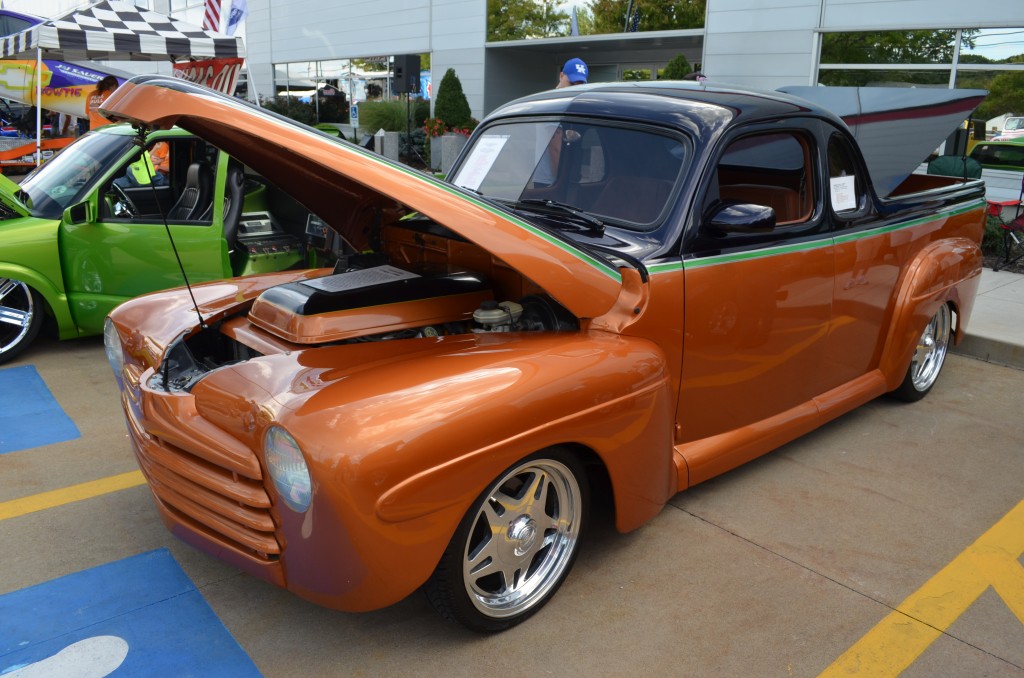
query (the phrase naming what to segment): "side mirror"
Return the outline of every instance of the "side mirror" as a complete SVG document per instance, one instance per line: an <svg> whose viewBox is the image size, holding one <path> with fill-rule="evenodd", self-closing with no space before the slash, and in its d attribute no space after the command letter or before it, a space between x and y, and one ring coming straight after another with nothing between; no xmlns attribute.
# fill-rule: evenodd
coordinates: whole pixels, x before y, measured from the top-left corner
<svg viewBox="0 0 1024 678"><path fill-rule="evenodd" d="M95 204L89 201L84 201L71 206L66 209L63 214L63 220L66 224L73 225L80 225L97 221L97 214Z"/></svg>
<svg viewBox="0 0 1024 678"><path fill-rule="evenodd" d="M717 208L706 222L705 229L711 235L719 237L734 234L765 234L773 231L776 224L776 215L774 209L768 206L745 203L726 203Z"/></svg>

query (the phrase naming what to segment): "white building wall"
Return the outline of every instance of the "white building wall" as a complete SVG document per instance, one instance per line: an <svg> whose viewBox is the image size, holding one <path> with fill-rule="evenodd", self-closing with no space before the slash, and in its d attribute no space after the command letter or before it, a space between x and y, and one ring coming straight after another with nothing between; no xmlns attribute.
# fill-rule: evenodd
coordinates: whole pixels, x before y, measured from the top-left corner
<svg viewBox="0 0 1024 678"><path fill-rule="evenodd" d="M485 53L486 31L487 27L486 2L479 0L433 0L431 47L431 58L432 98L435 94L446 71L450 68L454 69L469 103L472 116L481 120L484 109Z"/></svg>
<svg viewBox="0 0 1024 678"><path fill-rule="evenodd" d="M834 0L708 0L703 71L714 79L767 89L793 84L814 84L816 63L819 48L818 31L852 31L861 30L977 28L1024 25L1024 0Z"/></svg>
<svg viewBox="0 0 1024 678"><path fill-rule="evenodd" d="M934 29L947 28L979 28L1024 25L1024 0L824 0L823 26L833 30L861 30L908 28Z"/></svg>
<svg viewBox="0 0 1024 678"><path fill-rule="evenodd" d="M249 15L246 22L246 44L252 84L264 98L272 94L273 77L272 64L378 56L430 53L434 87L448 68L454 68L470 103L474 117L481 117L483 108L484 46L486 31L486 3L482 0L380 0L349 2L311 2L307 0L249 0Z"/></svg>
<svg viewBox="0 0 1024 678"><path fill-rule="evenodd" d="M705 45L701 71L714 80L767 89L789 84L808 84L816 59L815 30L819 24L821 12L821 0L783 0L769 4L761 0L709 0L707 8Z"/></svg>

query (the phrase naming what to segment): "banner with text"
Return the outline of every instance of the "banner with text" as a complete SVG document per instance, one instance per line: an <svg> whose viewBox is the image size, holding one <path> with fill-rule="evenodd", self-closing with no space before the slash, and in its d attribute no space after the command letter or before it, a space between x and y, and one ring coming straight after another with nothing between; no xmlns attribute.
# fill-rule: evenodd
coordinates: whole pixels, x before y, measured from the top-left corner
<svg viewBox="0 0 1024 678"><path fill-rule="evenodd" d="M79 65L61 61L43 60L41 75L42 95L41 100L43 108L78 116L86 116L86 98L94 88L97 81L106 76L105 72ZM1 60L0 65L0 97L32 106L36 104L36 60ZM119 84L123 80L118 78Z"/></svg>
<svg viewBox="0 0 1024 678"><path fill-rule="evenodd" d="M174 64L174 76L192 82L212 88L230 96L234 95L239 78L244 59L240 58L221 58L215 59L194 61Z"/></svg>

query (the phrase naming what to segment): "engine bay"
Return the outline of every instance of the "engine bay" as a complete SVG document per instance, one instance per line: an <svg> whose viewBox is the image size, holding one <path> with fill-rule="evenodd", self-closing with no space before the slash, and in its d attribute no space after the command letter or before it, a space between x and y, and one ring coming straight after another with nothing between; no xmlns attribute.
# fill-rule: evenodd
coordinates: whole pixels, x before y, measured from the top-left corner
<svg viewBox="0 0 1024 678"><path fill-rule="evenodd" d="M191 335L182 337L168 348L156 380L168 390L187 390L206 373L219 367L272 354L357 343L428 338L484 333L578 331L579 321L543 291L497 259L426 218L415 217L384 227L380 252L341 255L333 269L325 269L323 276L278 285L264 290L251 304ZM273 228L258 223L238 240L273 237Z"/></svg>

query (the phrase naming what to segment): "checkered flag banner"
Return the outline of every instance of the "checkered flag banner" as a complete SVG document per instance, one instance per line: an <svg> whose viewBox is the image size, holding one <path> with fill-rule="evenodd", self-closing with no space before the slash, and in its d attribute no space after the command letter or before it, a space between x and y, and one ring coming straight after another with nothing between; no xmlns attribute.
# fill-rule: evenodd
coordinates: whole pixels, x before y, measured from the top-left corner
<svg viewBox="0 0 1024 678"><path fill-rule="evenodd" d="M42 49L46 58L69 61L107 60L164 61L190 57L199 58L240 58L245 56L244 44L239 37L221 36L191 24L117 0L105 0L3 38L0 58L27 58L33 56L37 47Z"/></svg>

